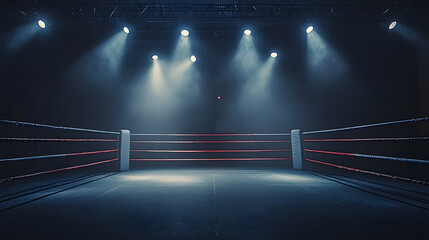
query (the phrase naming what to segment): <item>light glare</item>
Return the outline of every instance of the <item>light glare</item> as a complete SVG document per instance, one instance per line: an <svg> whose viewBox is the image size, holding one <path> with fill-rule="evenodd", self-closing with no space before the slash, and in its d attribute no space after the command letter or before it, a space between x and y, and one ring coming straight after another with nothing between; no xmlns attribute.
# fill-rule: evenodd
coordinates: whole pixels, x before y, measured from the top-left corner
<svg viewBox="0 0 429 240"><path fill-rule="evenodd" d="M251 33L251 30L247 29L244 31L245 36L246 34L248 37Z"/></svg>
<svg viewBox="0 0 429 240"><path fill-rule="evenodd" d="M42 20L38 20L38 24L40 28L45 28L46 26L44 21Z"/></svg>
<svg viewBox="0 0 429 240"><path fill-rule="evenodd" d="M389 26L389 30L391 30L395 28L397 24L397 22L396 21L392 21Z"/></svg>
<svg viewBox="0 0 429 240"><path fill-rule="evenodd" d="M306 30L306 34L307 32L308 34L312 32L314 29L314 27L313 26L309 26Z"/></svg>
<svg viewBox="0 0 429 240"><path fill-rule="evenodd" d="M158 183L167 184L175 184L179 185L186 184L198 183L202 180L198 177L181 175L171 174L159 174L141 175L133 174L135 175L125 176L124 179L128 181L145 181Z"/></svg>
<svg viewBox="0 0 429 240"><path fill-rule="evenodd" d="M130 32L129 28L125 26L124 28L123 26L123 31L128 34L129 32L130 34Z"/></svg>
<svg viewBox="0 0 429 240"><path fill-rule="evenodd" d="M272 52L271 55L271 57L275 58L279 55L275 52Z"/></svg>
<svg viewBox="0 0 429 240"><path fill-rule="evenodd" d="M192 62L196 62L197 58L193 55L190 57L190 59Z"/></svg>
<svg viewBox="0 0 429 240"><path fill-rule="evenodd" d="M153 60L157 60L159 58L158 55L153 55L152 58Z"/></svg>
<svg viewBox="0 0 429 240"><path fill-rule="evenodd" d="M181 35L185 37L189 36L189 31L185 29L181 31Z"/></svg>

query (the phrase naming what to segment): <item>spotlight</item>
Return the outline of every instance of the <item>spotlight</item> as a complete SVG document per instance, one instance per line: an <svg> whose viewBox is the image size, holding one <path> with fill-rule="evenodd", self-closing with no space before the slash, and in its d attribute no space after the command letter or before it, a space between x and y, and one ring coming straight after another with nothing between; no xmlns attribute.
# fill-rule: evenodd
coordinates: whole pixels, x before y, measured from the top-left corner
<svg viewBox="0 0 429 240"><path fill-rule="evenodd" d="M221 96L218 96L217 99L220 100L221 100Z"/></svg>
<svg viewBox="0 0 429 240"><path fill-rule="evenodd" d="M244 31L245 36L246 34L248 37L251 33L251 30L247 29Z"/></svg>
<svg viewBox="0 0 429 240"><path fill-rule="evenodd" d="M389 30L391 30L395 28L397 24L397 22L396 21L392 21L389 26L389 28L388 26Z"/></svg>
<svg viewBox="0 0 429 240"><path fill-rule="evenodd" d="M42 20L38 20L38 24L40 28L45 28L46 26L44 21Z"/></svg>
<svg viewBox="0 0 429 240"><path fill-rule="evenodd" d="M124 28L123 26L123 31L128 34L129 32L130 34L130 32L129 28L125 26Z"/></svg>
<svg viewBox="0 0 429 240"><path fill-rule="evenodd" d="M153 55L152 58L153 60L157 60L159 58L158 55Z"/></svg>
<svg viewBox="0 0 429 240"><path fill-rule="evenodd" d="M193 55L190 57L190 59L192 62L196 62L197 58Z"/></svg>
<svg viewBox="0 0 429 240"><path fill-rule="evenodd" d="M272 52L271 55L271 57L275 58L279 55L275 52Z"/></svg>
<svg viewBox="0 0 429 240"><path fill-rule="evenodd" d="M306 30L306 34L307 32L308 34L312 32L314 29L314 27L313 26L309 26Z"/></svg>
<svg viewBox="0 0 429 240"><path fill-rule="evenodd" d="M185 37L189 36L189 31L185 29L181 31L181 35Z"/></svg>

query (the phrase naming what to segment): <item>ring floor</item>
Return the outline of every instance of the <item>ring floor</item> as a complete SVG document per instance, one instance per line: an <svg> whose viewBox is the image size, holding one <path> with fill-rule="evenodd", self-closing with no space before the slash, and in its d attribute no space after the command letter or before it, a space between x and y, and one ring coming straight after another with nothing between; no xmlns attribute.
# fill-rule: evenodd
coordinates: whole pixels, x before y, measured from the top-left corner
<svg viewBox="0 0 429 240"><path fill-rule="evenodd" d="M37 181L26 184L8 183L0 187L0 226L2 239L160 239L376 239L429 239L429 191L424 185L417 190L407 190L401 187L390 187L380 183L292 170L273 170L213 169L203 168L201 169L159 169L139 170L117 173L105 173L59 178L55 181Z"/></svg>

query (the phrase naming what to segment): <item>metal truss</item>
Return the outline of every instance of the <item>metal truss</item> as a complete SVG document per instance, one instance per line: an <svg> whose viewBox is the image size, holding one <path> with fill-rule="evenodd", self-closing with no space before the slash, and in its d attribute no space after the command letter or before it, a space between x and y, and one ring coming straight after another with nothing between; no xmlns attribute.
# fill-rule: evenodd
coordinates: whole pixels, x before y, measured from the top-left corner
<svg viewBox="0 0 429 240"><path fill-rule="evenodd" d="M275 1L252 1L248 0L220 1L179 1L150 1L135 1L131 2L121 1L85 1L77 0L73 1L31 0L12 1L6 5L16 8L24 14L41 14L57 18L87 20L92 22L117 21L170 22L180 21L207 22L253 21L274 22L280 22L292 19L345 19L368 18L377 18L389 12L398 12L410 14L424 14L424 10L418 6L420 1L404 0L366 0L362 1L352 0L344 1L333 0L321 1L309 0L295 1L291 0Z"/></svg>

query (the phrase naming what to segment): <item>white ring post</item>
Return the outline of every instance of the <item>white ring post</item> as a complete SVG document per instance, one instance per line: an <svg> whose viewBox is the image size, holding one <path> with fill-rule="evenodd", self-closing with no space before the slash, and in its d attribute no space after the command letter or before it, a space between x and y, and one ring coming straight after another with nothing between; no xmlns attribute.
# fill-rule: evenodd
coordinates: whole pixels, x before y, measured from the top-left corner
<svg viewBox="0 0 429 240"><path fill-rule="evenodd" d="M120 137L119 156L119 163L120 161L119 171L125 171L129 170L129 166L130 146L130 131L128 130L121 130L120 133Z"/></svg>
<svg viewBox="0 0 429 240"><path fill-rule="evenodd" d="M302 156L303 158L302 143L302 138L301 133L299 129L295 129L291 131L291 137L292 153L293 165L293 169L298 170L302 170L303 168L303 161Z"/></svg>

